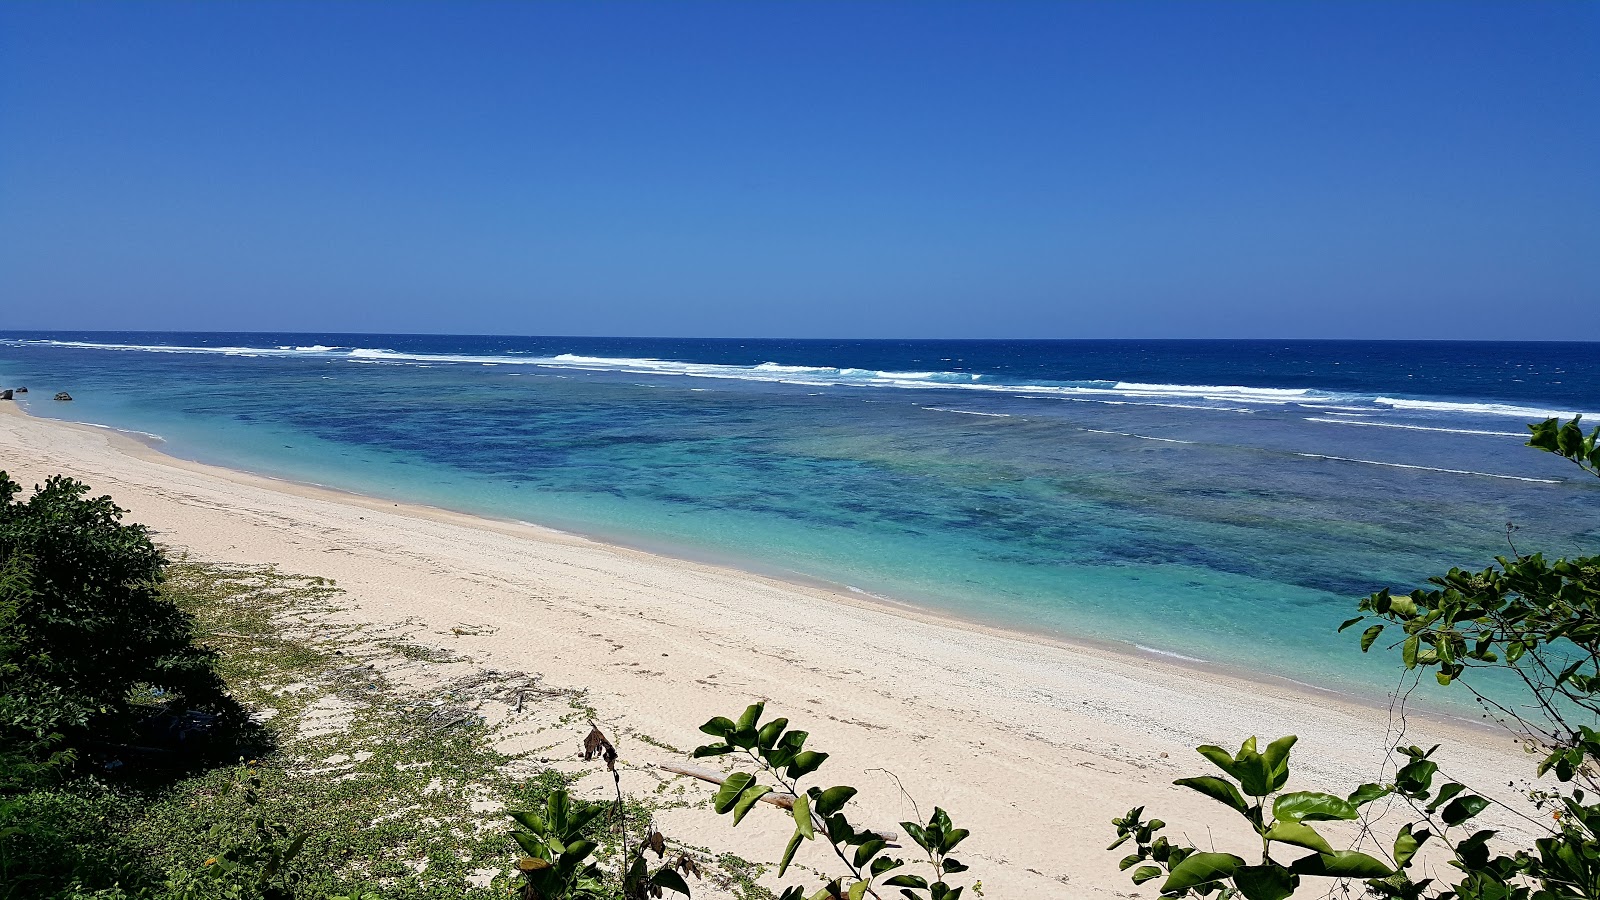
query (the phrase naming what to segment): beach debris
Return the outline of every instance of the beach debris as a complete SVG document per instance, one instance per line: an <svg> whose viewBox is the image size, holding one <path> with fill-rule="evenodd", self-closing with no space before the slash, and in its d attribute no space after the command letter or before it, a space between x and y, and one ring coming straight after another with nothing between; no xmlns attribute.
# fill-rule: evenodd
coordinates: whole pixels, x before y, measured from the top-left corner
<svg viewBox="0 0 1600 900"><path fill-rule="evenodd" d="M70 401L74 398L66 391L62 391L55 394L54 399L58 401Z"/></svg>
<svg viewBox="0 0 1600 900"><path fill-rule="evenodd" d="M694 778L720 786L728 778L725 773L702 767L668 763L659 765L662 770ZM785 792L773 791L760 796L759 800L785 809L792 810L796 799L794 794ZM897 843L900 838L899 830L884 828L868 829L890 843Z"/></svg>
<svg viewBox="0 0 1600 900"><path fill-rule="evenodd" d="M597 727L594 723L590 721L591 729L584 742L584 760L588 761L598 757L606 763L608 770L615 774L616 770L617 751L614 746Z"/></svg>

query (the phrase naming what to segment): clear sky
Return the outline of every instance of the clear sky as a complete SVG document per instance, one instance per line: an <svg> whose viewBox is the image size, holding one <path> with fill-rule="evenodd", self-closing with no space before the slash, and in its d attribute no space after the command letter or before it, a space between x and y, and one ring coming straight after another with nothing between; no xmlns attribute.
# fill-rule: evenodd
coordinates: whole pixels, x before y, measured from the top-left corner
<svg viewBox="0 0 1600 900"><path fill-rule="evenodd" d="M1191 337L1600 338L1600 3L571 3L64 3L0 3L0 329L161 329L837 337Z"/></svg>

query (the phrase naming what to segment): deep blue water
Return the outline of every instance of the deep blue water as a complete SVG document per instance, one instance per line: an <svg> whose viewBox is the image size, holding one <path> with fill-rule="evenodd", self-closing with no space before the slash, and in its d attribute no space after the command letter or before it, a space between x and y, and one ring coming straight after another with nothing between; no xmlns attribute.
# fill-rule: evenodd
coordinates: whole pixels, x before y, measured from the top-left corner
<svg viewBox="0 0 1600 900"><path fill-rule="evenodd" d="M157 434L179 455L381 495L548 524L777 573L817 578L994 625L1112 641L1374 694L1394 681L1391 661L1360 657L1351 638L1331 634L1359 597L1381 586L1409 587L1453 565L1481 566L1506 549L1505 523L1518 523L1517 544L1556 553L1595 552L1600 541L1600 483L1561 460L1522 447L1527 423L1554 414L1600 411L1600 344L1205 341L939 341L867 342L263 334L0 334L0 385L28 384L32 412ZM51 402L55 390L70 390L73 404Z"/></svg>

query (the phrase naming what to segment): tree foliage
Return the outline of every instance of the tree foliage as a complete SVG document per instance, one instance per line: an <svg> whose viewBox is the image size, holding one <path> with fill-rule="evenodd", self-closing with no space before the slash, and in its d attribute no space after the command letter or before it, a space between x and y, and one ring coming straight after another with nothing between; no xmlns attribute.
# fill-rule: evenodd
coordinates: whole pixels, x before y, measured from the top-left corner
<svg viewBox="0 0 1600 900"><path fill-rule="evenodd" d="M213 651L194 645L195 627L192 618L157 593L165 560L143 526L121 523L122 511L106 496L90 498L86 485L62 476L52 477L23 502L20 486L0 471L0 664L6 674L0 692L0 746L12 749L57 738L71 745L95 733L108 734L127 723L136 689L190 706L222 711L229 710L222 681L215 672Z"/></svg>
<svg viewBox="0 0 1600 900"><path fill-rule="evenodd" d="M1143 806L1114 821L1118 847L1129 843L1134 851L1121 861L1137 885L1159 878L1162 897L1208 896L1284 900L1309 881L1321 893L1341 882L1362 884L1370 895L1396 900L1594 900L1600 897L1600 803L1596 803L1600 726L1600 557L1548 560L1513 550L1481 571L1455 569L1404 595L1384 589L1359 602L1359 615L1342 624L1341 631L1376 618L1359 634L1362 653L1381 645L1398 654L1405 670L1471 691L1538 759L1526 803L1501 810L1544 832L1531 847L1507 848L1496 829L1479 825L1479 815L1502 804L1447 776L1433 757L1438 748L1397 747L1393 779L1360 786L1346 796L1306 791L1285 792L1292 735L1259 750L1253 737L1234 755L1214 746L1198 748L1224 774L1181 779L1176 783L1200 792L1243 816L1262 841L1258 860L1169 841L1161 819L1145 820ZM1600 476L1600 428L1585 435L1577 418L1532 424L1529 446L1564 457L1589 474ZM1369 803L1393 795L1415 815L1381 844L1374 844L1375 824L1365 813ZM1337 848L1311 822L1362 819L1361 836L1353 847ZM1512 699L1476 684L1473 673L1485 669L1510 671L1524 691ZM1419 853L1430 842L1455 873L1447 880L1418 869Z"/></svg>

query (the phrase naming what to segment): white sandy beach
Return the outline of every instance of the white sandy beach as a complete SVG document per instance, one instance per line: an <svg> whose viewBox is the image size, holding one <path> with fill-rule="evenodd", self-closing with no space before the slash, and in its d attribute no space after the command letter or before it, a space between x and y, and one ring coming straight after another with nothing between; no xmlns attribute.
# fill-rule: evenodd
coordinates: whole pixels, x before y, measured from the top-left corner
<svg viewBox="0 0 1600 900"><path fill-rule="evenodd" d="M1155 896L1154 884L1137 890L1117 868L1109 820L1141 804L1201 845L1247 849L1252 843L1216 804L1170 782L1210 768L1191 748L1207 742L1235 747L1243 737L1297 734L1295 787L1343 792L1379 777L1385 749L1399 740L1387 710L1285 685L1251 681L1140 657L1004 634L869 603L848 595L609 545L545 529L368 498L177 460L113 431L26 416L13 403L0 403L0 467L27 488L59 471L111 495L164 544L200 560L278 565L285 571L337 579L355 616L374 623L411 623L426 639L489 665L540 673L548 684L586 689L630 767L687 759L630 736L639 734L686 751L705 740L696 727L712 715L733 715L754 699L812 733L811 744L833 754L822 779L861 788L859 822L888 824L914 815L891 772L927 814L936 803L974 833L961 856L990 897ZM1445 742L1441 763L1468 783L1501 785L1532 767L1508 736L1412 715L1405 743ZM755 860L776 860L792 827L787 815L763 806L735 831L708 810L672 811L662 829ZM474 635L449 632L461 624L489 627ZM570 747L576 751L586 725L573 724Z"/></svg>

